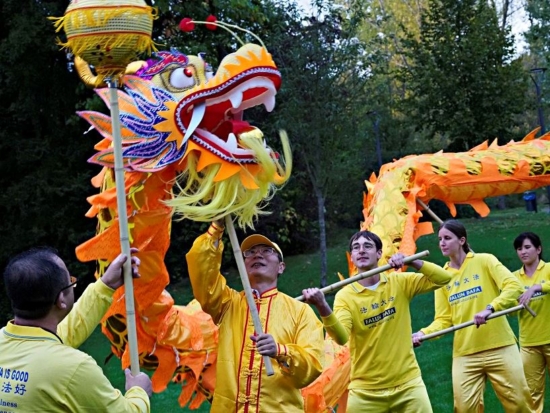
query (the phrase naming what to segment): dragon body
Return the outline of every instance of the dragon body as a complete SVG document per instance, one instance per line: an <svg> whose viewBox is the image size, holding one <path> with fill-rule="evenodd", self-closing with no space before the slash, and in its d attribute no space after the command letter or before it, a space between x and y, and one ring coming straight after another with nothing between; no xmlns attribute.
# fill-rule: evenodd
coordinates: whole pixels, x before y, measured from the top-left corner
<svg viewBox="0 0 550 413"><path fill-rule="evenodd" d="M433 232L432 224L428 222L419 222L423 209L416 200L421 200L425 205L434 198L444 202L450 210L452 215L456 215L456 204L469 204L483 217L488 215L490 210L485 202L486 198L523 192L550 185L550 133L535 140L536 129L520 141L500 146L495 142L490 145L486 142L466 152L460 153L446 153L442 151L433 154L411 155L382 166L378 178L373 174L366 184L368 193L364 196L363 222L360 228L376 232L382 239L384 247L382 260L385 262L392 254L399 251L407 255L413 254L416 249L415 241L421 236Z"/></svg>
<svg viewBox="0 0 550 413"><path fill-rule="evenodd" d="M261 202L269 199L276 185L282 184L289 177L291 161L287 141L283 139L287 168L282 167L278 155L267 146L261 131L243 120L243 110L263 104L269 111L274 108L276 91L280 85L280 74L266 49L257 45L247 44L223 60L215 74L201 56L187 56L178 52L159 52L155 60L134 64L135 75L125 75L122 79L123 90L118 90L128 220L131 246L139 249L141 277L135 281L134 289L137 319L138 349L141 367L155 370L152 378L154 392L161 392L173 378L184 384L180 399L182 406L191 401L190 407L195 408L211 396L215 383L217 328L196 302L178 307L165 288L169 282L169 275L163 261L170 243L170 227L173 216L207 222L233 213L241 227L251 226L262 207ZM104 137L94 148L98 151L89 161L102 166L101 172L91 182L101 192L88 198L91 207L86 215L97 220L97 231L94 237L77 247L77 257L82 261L98 262L97 278L101 276L109 264L120 252L111 118L103 113L87 111L78 114ZM113 353L122 359L122 366L129 365L123 288L117 291L112 304L102 323L102 330L111 343ZM109 107L108 89L100 88L95 90Z"/></svg>

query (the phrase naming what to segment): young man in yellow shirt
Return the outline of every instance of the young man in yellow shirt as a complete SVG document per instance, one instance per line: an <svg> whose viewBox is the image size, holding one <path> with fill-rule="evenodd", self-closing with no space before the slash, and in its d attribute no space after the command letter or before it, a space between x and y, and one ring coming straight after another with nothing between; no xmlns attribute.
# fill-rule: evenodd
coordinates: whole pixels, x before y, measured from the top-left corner
<svg viewBox="0 0 550 413"><path fill-rule="evenodd" d="M309 289L304 292L304 299L317 307L327 331L339 345L349 342L352 368L347 411L351 413L368 413L403 412L427 413L432 411L429 399L410 339L411 332L410 302L414 296L437 289L447 284L452 276L437 265L416 259L410 265L421 273L404 272L400 273L394 271L373 276L348 285L336 294L333 313L319 289ZM382 242L377 235L368 231L361 231L353 235L350 241L351 260L360 273L375 269L382 254ZM392 256L387 263L397 270L403 266L404 256L399 253Z"/></svg>

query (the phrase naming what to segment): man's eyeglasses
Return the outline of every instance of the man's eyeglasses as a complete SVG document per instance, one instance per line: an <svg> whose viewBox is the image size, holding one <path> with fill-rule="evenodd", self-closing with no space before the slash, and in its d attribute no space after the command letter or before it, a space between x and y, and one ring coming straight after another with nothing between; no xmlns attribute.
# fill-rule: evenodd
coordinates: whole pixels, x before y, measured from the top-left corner
<svg viewBox="0 0 550 413"><path fill-rule="evenodd" d="M277 252L274 247L264 246L257 246L244 251L243 252L243 256L246 258L251 257L255 255L259 252L262 256L265 255L270 255L277 254Z"/></svg>
<svg viewBox="0 0 550 413"><path fill-rule="evenodd" d="M75 288L77 284L78 281L76 277L72 276L70 276L70 284L64 287L59 291L55 297L54 301L54 305L57 301L57 299L61 293L62 292L67 289L71 288L71 287Z"/></svg>
<svg viewBox="0 0 550 413"><path fill-rule="evenodd" d="M370 251L376 248L377 247L373 244L369 243L361 244L357 243L352 245L351 251L354 252L360 251L362 247L365 251Z"/></svg>

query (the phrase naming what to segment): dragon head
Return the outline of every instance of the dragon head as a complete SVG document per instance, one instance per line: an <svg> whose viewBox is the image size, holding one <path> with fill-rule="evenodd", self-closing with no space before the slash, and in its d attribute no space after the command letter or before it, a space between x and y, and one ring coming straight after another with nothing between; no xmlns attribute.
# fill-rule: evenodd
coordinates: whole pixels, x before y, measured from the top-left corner
<svg viewBox="0 0 550 413"><path fill-rule="evenodd" d="M241 226L252 225L253 218L262 211L258 204L270 196L275 185L283 184L290 174L291 160L287 139L282 139L287 168L281 167L278 155L267 146L261 131L244 120L242 115L246 109L261 105L271 112L275 105L275 96L281 84L280 73L267 50L259 45L247 44L223 59L215 74L202 56L188 56L176 51L157 53L156 58L145 62L140 62L127 69L136 74L123 76L124 90L118 90L121 117L122 153L127 170L153 173L171 166L177 171L177 194L167 203L184 218L208 222L232 212L237 215ZM99 150L89 161L111 168L114 167L111 121L109 117L93 112L81 112L83 116L106 138L95 147ZM96 90L109 107L108 88Z"/></svg>

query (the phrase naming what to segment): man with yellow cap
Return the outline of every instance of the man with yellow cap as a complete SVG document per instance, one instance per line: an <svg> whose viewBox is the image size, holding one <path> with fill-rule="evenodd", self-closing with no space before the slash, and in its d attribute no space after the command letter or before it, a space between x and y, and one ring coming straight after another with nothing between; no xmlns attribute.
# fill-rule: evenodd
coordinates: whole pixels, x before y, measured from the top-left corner
<svg viewBox="0 0 550 413"><path fill-rule="evenodd" d="M219 327L219 341L217 361L217 378L212 407L213 412L247 412L291 413L304 411L300 389L310 384L321 374L324 354L323 326L309 305L299 302L277 290L278 277L286 270L282 252L278 245L266 237L258 234L247 237L241 244L246 269L261 321L264 334L256 335L244 293L228 287L225 279L220 272L223 244L221 240L224 228L222 222L215 221L206 233L197 238L186 257L194 296ZM275 372L274 376L267 376L263 367L263 356L271 356Z"/></svg>

